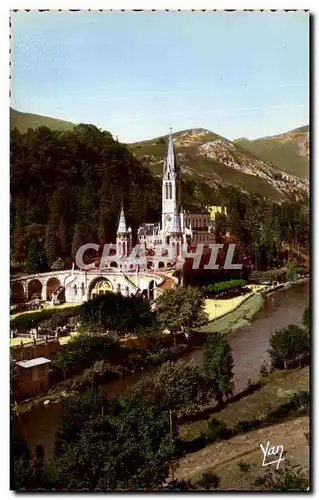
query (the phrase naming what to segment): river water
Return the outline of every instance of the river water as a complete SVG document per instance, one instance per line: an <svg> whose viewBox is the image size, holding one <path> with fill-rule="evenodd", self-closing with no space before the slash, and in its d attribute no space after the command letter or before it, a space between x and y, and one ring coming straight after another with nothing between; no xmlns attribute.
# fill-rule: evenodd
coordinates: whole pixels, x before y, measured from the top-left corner
<svg viewBox="0 0 319 500"><path fill-rule="evenodd" d="M235 393L246 388L248 379L255 380L259 377L260 364L268 359L269 338L274 330L293 324L301 324L303 313L309 299L309 283L300 285L296 285L286 290L281 290L265 298L263 306L250 323L230 333L228 337L232 349L234 361L234 371ZM54 435L60 410L60 403L40 406L20 415L17 424L31 450L38 444L44 445L46 458L50 458L53 452ZM107 393L112 396L125 392L128 388L143 377L153 374L158 368L154 367L146 371L107 384L106 389ZM185 360L194 360L201 365L203 358L203 348L197 348L184 357Z"/></svg>

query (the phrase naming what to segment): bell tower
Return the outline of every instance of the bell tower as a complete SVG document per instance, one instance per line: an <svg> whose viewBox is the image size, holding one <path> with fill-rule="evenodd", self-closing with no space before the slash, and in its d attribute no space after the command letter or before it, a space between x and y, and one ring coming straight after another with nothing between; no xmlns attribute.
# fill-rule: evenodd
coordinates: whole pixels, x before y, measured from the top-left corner
<svg viewBox="0 0 319 500"><path fill-rule="evenodd" d="M122 203L121 209L118 227L117 234L116 243L117 251L117 255L123 257L128 257L131 251L131 228L127 229L124 211L123 205Z"/></svg>
<svg viewBox="0 0 319 500"><path fill-rule="evenodd" d="M180 199L180 185L179 170L176 158L171 128L170 130L167 155L164 161L163 170L162 193L162 231L166 234L170 234L172 230L174 218L176 211L179 213Z"/></svg>

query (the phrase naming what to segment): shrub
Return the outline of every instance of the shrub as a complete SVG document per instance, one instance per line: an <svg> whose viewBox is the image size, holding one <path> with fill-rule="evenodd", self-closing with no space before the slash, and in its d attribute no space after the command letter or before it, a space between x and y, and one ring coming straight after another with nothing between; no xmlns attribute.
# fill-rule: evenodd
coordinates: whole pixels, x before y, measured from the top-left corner
<svg viewBox="0 0 319 500"><path fill-rule="evenodd" d="M229 439L231 437L232 433L231 429L228 428L225 422L217 419L218 418L212 417L208 422L208 430L206 434L206 438L212 443L221 440L225 439Z"/></svg>
<svg viewBox="0 0 319 500"><path fill-rule="evenodd" d="M14 329L23 330L28 330L32 328L40 325L47 328L59 326L62 326L68 323L71 318L78 315L81 310L82 305L60 309L43 309L40 311L36 311L33 313L23 314L11 320L10 324L10 328Z"/></svg>
<svg viewBox="0 0 319 500"><path fill-rule="evenodd" d="M254 419L250 420L245 420L237 422L234 428L233 429L233 433L235 434L239 434L249 432L256 429L260 428L262 424L262 420L258 419Z"/></svg>
<svg viewBox="0 0 319 500"><path fill-rule="evenodd" d="M309 392L305 391L301 391L300 393L295 393L288 402L284 403L274 410L270 411L266 416L265 421L267 423L276 423L281 421L286 418L295 414L296 413L300 414L307 413L310 403Z"/></svg>
<svg viewBox="0 0 319 500"><path fill-rule="evenodd" d="M242 460L240 460L237 464L241 472L245 472L246 473L250 471L250 464L246 463Z"/></svg>
<svg viewBox="0 0 319 500"><path fill-rule="evenodd" d="M197 483L199 487L204 489L207 490L213 489L217 489L220 483L220 477L211 471L202 474L201 478L199 479Z"/></svg>

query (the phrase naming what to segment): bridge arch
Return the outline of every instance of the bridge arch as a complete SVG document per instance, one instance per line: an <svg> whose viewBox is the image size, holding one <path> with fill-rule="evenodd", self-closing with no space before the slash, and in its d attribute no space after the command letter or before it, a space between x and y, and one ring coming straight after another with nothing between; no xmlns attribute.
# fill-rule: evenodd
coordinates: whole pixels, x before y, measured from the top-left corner
<svg viewBox="0 0 319 500"><path fill-rule="evenodd" d="M11 283L11 299L12 303L20 303L24 301L25 301L26 297L25 296L24 288L22 283L17 281L18 282L15 282Z"/></svg>
<svg viewBox="0 0 319 500"><path fill-rule="evenodd" d="M32 279L28 284L27 294L28 296L28 300L30 300L34 298L37 298L41 300L42 298L43 285L41 281L37 279Z"/></svg>
<svg viewBox="0 0 319 500"><path fill-rule="evenodd" d="M60 286L61 288L61 283L59 279L55 277L50 277L47 282L46 285L46 298L47 300L51 300L54 293Z"/></svg>
<svg viewBox="0 0 319 500"><path fill-rule="evenodd" d="M89 288L89 297L90 299L108 292L112 292L113 291L113 287L111 282L106 278L102 277L99 277L91 281Z"/></svg>

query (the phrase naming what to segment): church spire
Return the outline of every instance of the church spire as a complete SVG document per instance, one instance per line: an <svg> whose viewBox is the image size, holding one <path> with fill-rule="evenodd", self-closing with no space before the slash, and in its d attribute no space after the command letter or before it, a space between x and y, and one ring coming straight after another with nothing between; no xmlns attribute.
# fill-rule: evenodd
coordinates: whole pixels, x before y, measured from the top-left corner
<svg viewBox="0 0 319 500"><path fill-rule="evenodd" d="M117 234L125 234L127 233L127 229L125 217L123 205L123 202L121 208L119 223L118 226Z"/></svg>
<svg viewBox="0 0 319 500"><path fill-rule="evenodd" d="M174 177L176 178L177 176L177 165L173 139L172 132L172 128L170 128L170 132L168 140L168 147L167 154L166 158L164 162L164 177L171 179Z"/></svg>

